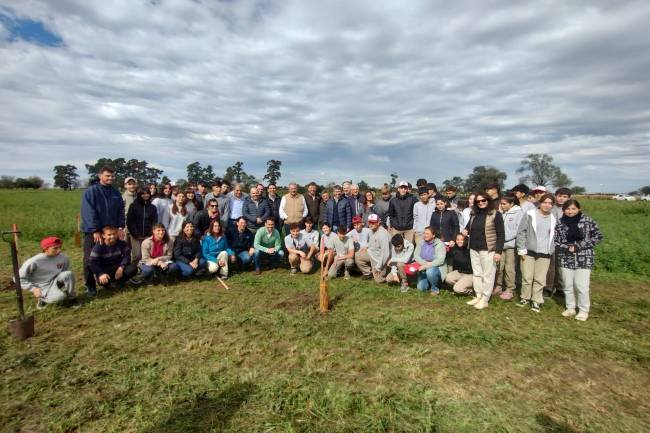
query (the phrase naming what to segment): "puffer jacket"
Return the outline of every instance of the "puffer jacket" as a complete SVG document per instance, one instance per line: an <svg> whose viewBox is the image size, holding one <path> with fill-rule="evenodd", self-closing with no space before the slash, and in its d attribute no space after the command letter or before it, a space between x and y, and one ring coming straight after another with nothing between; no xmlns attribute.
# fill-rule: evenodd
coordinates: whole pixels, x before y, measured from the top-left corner
<svg viewBox="0 0 650 433"><path fill-rule="evenodd" d="M152 235L152 227L157 221L157 212L156 207L152 205L150 201L145 201L139 196L131 205L127 213L126 221L128 230L130 235L135 238L141 240Z"/></svg>
<svg viewBox="0 0 650 433"><path fill-rule="evenodd" d="M390 227L401 231L413 229L414 217L413 209L415 204L418 200L412 195L406 194L403 196L397 195L390 200L388 212L387 216L390 218Z"/></svg>

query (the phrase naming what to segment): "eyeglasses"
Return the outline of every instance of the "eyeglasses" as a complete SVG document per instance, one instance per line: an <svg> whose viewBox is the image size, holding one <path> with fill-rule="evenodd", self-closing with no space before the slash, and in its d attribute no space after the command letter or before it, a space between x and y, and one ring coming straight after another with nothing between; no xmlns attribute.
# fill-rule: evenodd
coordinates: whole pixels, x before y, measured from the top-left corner
<svg viewBox="0 0 650 433"><path fill-rule="evenodd" d="M213 206L215 208L219 206L217 205L210 205L208 206L212 208Z"/></svg>
<svg viewBox="0 0 650 433"><path fill-rule="evenodd" d="M487 203L488 200L484 199L479 199L481 200L476 200L477 203Z"/></svg>

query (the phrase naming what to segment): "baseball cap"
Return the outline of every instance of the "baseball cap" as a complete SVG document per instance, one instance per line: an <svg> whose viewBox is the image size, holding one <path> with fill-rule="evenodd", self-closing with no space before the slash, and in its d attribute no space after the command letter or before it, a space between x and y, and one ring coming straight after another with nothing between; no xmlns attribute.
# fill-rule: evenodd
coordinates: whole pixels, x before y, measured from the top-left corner
<svg viewBox="0 0 650 433"><path fill-rule="evenodd" d="M362 222L363 220L361 216L357 215L352 218L352 222L353 224Z"/></svg>
<svg viewBox="0 0 650 433"><path fill-rule="evenodd" d="M42 250L45 250L51 247L61 246L62 242L60 238L54 236L50 236L45 238L40 241L40 246Z"/></svg>
<svg viewBox="0 0 650 433"><path fill-rule="evenodd" d="M538 186L535 186L532 190L531 192L542 192L546 193L547 191L546 187L542 185Z"/></svg>
<svg viewBox="0 0 650 433"><path fill-rule="evenodd" d="M408 182L407 182L403 180L402 180L398 183L398 187L407 187L409 186Z"/></svg>
<svg viewBox="0 0 650 433"><path fill-rule="evenodd" d="M137 183L136 179L133 177L127 177L126 179L125 177L124 184L126 184L131 181L135 182L136 183Z"/></svg>
<svg viewBox="0 0 650 433"><path fill-rule="evenodd" d="M379 222L379 218L377 214L370 214L368 217L368 223L377 223Z"/></svg>
<svg viewBox="0 0 650 433"><path fill-rule="evenodd" d="M429 190L428 189L426 186L423 186L418 188L418 193L419 195L428 193Z"/></svg>

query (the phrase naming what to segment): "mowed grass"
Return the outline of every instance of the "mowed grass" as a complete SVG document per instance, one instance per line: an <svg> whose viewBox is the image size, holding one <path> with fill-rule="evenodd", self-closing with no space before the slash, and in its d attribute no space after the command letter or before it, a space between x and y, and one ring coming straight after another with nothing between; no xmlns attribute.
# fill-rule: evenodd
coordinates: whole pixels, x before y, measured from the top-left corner
<svg viewBox="0 0 650 433"><path fill-rule="evenodd" d="M231 277L227 291L211 279L168 287L152 286L133 291L100 292L100 297L75 310L53 307L35 313L37 336L24 342L16 342L0 332L0 431L15 432L541 432L640 432L649 430L650 346L648 340L650 301L648 278L600 271L594 277L592 315L585 324L560 317L562 297L545 303L540 315L497 300L481 313L465 305L465 299L446 292L436 299L413 292L401 295L396 288L353 279L330 282L333 308L325 318L317 312L318 276L291 276L281 269L257 277L249 273ZM0 291L0 312L4 321L15 314L14 292ZM598 220L607 237L623 226L633 217L622 213L619 218ZM3 287L11 277L6 244L0 274ZM65 246L79 274L81 252L70 243ZM22 258L38 250L35 240L21 241ZM648 231L633 233L644 246ZM34 300L28 299L28 310L33 310Z"/></svg>

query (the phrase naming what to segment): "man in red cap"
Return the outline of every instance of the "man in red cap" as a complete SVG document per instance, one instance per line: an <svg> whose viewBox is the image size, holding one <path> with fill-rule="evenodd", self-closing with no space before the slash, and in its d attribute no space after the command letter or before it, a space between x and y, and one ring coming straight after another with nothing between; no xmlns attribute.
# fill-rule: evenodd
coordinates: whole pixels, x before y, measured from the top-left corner
<svg viewBox="0 0 650 433"><path fill-rule="evenodd" d="M61 253L62 241L56 237L46 237L39 243L43 252L32 257L23 263L19 271L21 287L30 291L37 299L37 309L43 309L48 304L62 302L68 300L72 306L78 306L75 290L75 278L73 273L70 269L70 263L68 257Z"/></svg>

